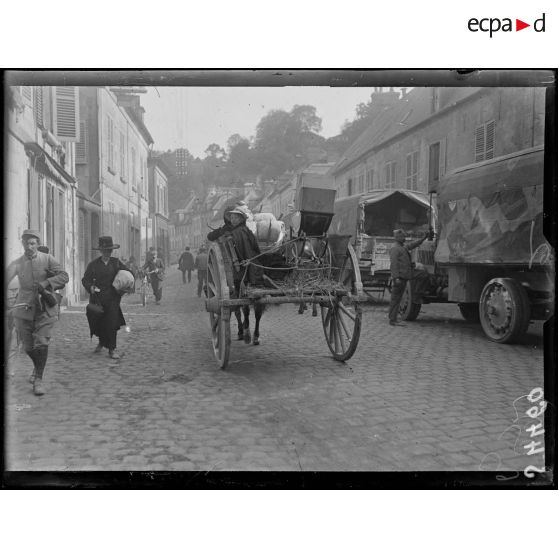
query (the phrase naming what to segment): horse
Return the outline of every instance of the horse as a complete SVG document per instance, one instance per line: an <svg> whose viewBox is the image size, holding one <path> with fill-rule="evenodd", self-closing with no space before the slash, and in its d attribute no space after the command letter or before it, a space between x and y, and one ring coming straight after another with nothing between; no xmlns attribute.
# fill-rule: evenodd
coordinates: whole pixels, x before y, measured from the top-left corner
<svg viewBox="0 0 558 558"><path fill-rule="evenodd" d="M238 326L238 333L237 340L243 340L247 344L260 345L259 337L260 333L259 330L260 320L268 305L255 301L254 306L255 324L253 338L250 331L250 305L237 306L234 310ZM266 268L266 273L273 277L275 277L271 268L275 267L284 268L285 262L283 255L272 253L260 255L258 259L259 263ZM240 279L235 279L235 296L239 297L240 289ZM263 274L259 279L259 285L263 280ZM266 276L265 280L269 281L272 279ZM283 277L280 271L279 276Z"/></svg>
<svg viewBox="0 0 558 558"><path fill-rule="evenodd" d="M238 333L237 340L243 340L247 344L259 345L259 326L261 318L265 309L265 305L260 303L254 303L255 324L253 338L250 331L250 322L249 318L250 314L250 305L237 306L234 310L238 326Z"/></svg>

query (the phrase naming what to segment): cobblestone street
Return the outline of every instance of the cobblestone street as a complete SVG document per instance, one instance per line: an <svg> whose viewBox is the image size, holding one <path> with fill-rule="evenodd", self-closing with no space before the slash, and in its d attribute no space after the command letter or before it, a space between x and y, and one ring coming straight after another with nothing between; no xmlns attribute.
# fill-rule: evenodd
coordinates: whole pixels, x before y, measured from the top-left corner
<svg viewBox="0 0 558 558"><path fill-rule="evenodd" d="M235 339L236 325L233 317L231 357L227 371L219 370L213 357L208 319L202 300L196 296L195 282L182 286L179 272L172 268L165 283L162 304L156 307L152 296L144 309L137 294L124 297L123 310L131 332L119 331L120 362L111 361L106 354L93 354L96 340L90 340L83 306L65 309L56 328L45 375L46 396L36 398L27 379L31 369L28 356L13 349L6 379L6 469L16 471L160 470L269 471L437 471L522 470L528 465L542 466L542 454L526 455L525 442L514 421L530 406L524 396L543 384L542 324L532 325L522 345L500 345L487 340L479 325L466 324L455 305L425 305L417 321L397 329L387 326L386 305L366 306L359 348L351 360L343 364L332 359L323 336L320 318L298 314L294 304L268 309L261 322L261 346L249 346Z"/></svg>

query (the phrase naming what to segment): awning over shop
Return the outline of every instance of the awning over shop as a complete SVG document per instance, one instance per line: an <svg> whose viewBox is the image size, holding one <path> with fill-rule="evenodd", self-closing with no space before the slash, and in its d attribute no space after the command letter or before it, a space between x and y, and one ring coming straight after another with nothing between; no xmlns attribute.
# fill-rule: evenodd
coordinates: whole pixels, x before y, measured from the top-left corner
<svg viewBox="0 0 558 558"><path fill-rule="evenodd" d="M69 187L76 183L76 179L66 172L62 166L53 158L38 144L34 142L25 143L25 149L29 156L33 157L36 170L41 173L49 176L66 187Z"/></svg>

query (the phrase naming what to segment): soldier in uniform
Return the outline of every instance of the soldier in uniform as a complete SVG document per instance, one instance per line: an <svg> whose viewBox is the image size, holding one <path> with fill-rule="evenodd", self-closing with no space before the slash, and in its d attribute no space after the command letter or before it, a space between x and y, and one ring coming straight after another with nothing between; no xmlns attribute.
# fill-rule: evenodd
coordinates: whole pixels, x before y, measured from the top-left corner
<svg viewBox="0 0 558 558"><path fill-rule="evenodd" d="M391 298L388 312L389 320L389 324L393 326L402 326L403 324L397 320L400 304L408 281L416 282L414 292L415 296L422 292L424 284L428 279L428 274L422 270L415 270L410 251L417 247L429 237L429 232L425 233L424 237L412 242L405 244L406 236L405 231L401 229L394 230L395 245L390 249L390 269L392 280Z"/></svg>
<svg viewBox="0 0 558 558"><path fill-rule="evenodd" d="M70 278L60 264L50 254L38 251L42 236L35 230L25 230L22 235L22 243L24 250L24 255L9 264L6 279L8 284L14 277L18 277L20 286L15 304L25 304L25 306L19 307L14 310L15 325L26 352L33 362L34 368L29 380L33 383L33 391L35 395L41 395L45 393L43 382L44 371L48 357L48 349L53 327L58 318L58 298L54 295L55 290L63 288Z"/></svg>

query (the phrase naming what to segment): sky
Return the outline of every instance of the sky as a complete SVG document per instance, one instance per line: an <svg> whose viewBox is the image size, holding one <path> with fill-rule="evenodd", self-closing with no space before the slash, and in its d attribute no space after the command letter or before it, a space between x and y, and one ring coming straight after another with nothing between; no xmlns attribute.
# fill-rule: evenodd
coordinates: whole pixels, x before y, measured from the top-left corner
<svg viewBox="0 0 558 558"><path fill-rule="evenodd" d="M327 138L338 134L345 121L354 119L356 106L361 102L369 101L374 88L308 86L288 87L148 87L148 92L142 95L141 102L145 109L145 122L155 141L154 150L164 150L185 147L195 156L203 158L205 149L213 142L225 148L229 137L236 133L248 138L255 135L257 123L272 109L291 110L294 105L310 104L316 107L318 116L322 118L321 135Z"/></svg>

